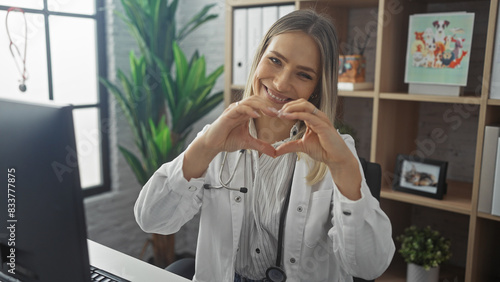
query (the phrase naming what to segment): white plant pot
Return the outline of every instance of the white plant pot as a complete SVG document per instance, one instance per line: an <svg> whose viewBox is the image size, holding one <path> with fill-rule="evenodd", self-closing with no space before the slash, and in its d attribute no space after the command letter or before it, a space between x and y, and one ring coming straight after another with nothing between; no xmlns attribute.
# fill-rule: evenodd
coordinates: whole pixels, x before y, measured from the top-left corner
<svg viewBox="0 0 500 282"><path fill-rule="evenodd" d="M434 268L429 269L431 270L426 270L422 267L418 265L412 263L408 263L407 266L407 282L438 282L439 274L439 266Z"/></svg>

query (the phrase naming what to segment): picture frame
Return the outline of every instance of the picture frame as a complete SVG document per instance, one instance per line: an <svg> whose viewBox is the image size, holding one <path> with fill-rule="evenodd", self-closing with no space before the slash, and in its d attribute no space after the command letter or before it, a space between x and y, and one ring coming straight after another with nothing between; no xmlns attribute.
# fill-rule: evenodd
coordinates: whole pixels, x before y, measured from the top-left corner
<svg viewBox="0 0 500 282"><path fill-rule="evenodd" d="M447 189L446 178L448 162L444 161L429 159L423 159L407 155L399 154L396 159L395 172L393 183L393 189L399 191L437 199L442 199Z"/></svg>
<svg viewBox="0 0 500 282"><path fill-rule="evenodd" d="M472 43L472 38L474 27L474 13L461 12L452 12L448 13L427 13L410 15L409 22L407 50L406 56L405 79L405 83L451 85L466 86L467 82Z"/></svg>

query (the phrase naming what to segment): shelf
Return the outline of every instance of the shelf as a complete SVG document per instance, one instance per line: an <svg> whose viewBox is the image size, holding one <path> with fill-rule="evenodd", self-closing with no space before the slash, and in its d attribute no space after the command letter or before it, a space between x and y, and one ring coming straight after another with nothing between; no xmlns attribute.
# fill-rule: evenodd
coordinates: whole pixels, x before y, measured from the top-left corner
<svg viewBox="0 0 500 282"><path fill-rule="evenodd" d="M500 216L497 216L490 214L479 212L478 212L477 216L482 218L491 220L500 222Z"/></svg>
<svg viewBox="0 0 500 282"><path fill-rule="evenodd" d="M338 92L338 96L343 97L365 98L374 98L374 94L373 90L371 91L367 90L357 91L353 91L339 90Z"/></svg>
<svg viewBox="0 0 500 282"><path fill-rule="evenodd" d="M407 264L398 259L393 261L385 273L374 281L378 282L406 282L406 270ZM465 270L464 268L445 264L440 266L439 281L464 281L464 276ZM400 254L396 252L394 256L400 256Z"/></svg>
<svg viewBox="0 0 500 282"><path fill-rule="evenodd" d="M379 278L375 279L376 282L406 282L406 264L403 260L400 254L396 251L394 255L394 257L389 267L388 268ZM399 249L399 245L395 245L397 246L397 250ZM394 243L397 244L397 242Z"/></svg>
<svg viewBox="0 0 500 282"><path fill-rule="evenodd" d="M383 185L381 192L381 197L387 199L413 204L439 209L462 214L470 215L471 209L472 183L463 182L451 180L447 180L448 185L447 194L444 195L443 200L439 200L417 195L402 192L394 190L386 184Z"/></svg>
<svg viewBox="0 0 500 282"><path fill-rule="evenodd" d="M478 104L479 106L481 100L480 97L470 96L462 96L458 97L450 96L428 95L413 94L403 93L381 93L380 96L381 99L394 100L408 101L429 102L447 103L458 104Z"/></svg>
<svg viewBox="0 0 500 282"><path fill-rule="evenodd" d="M488 105L499 106L500 106L500 99L488 99Z"/></svg>
<svg viewBox="0 0 500 282"><path fill-rule="evenodd" d="M231 85L231 90L242 91L246 88L245 87L244 85Z"/></svg>
<svg viewBox="0 0 500 282"><path fill-rule="evenodd" d="M334 6L338 7L357 8L378 7L380 1L376 0L329 0L329 4L331 4ZM309 1L305 0L307 1L298 1L301 2L318 2L316 1Z"/></svg>
<svg viewBox="0 0 500 282"><path fill-rule="evenodd" d="M338 92L338 96L345 97L364 98L374 98L374 94L373 90L365 90L351 91L339 90ZM242 91L246 88L245 87L244 85L231 85L231 90L234 91Z"/></svg>

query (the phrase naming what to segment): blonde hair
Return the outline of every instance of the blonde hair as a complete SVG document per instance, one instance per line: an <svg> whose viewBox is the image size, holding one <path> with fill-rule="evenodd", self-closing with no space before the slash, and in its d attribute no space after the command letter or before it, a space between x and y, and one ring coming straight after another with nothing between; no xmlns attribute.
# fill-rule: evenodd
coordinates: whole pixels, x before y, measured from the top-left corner
<svg viewBox="0 0 500 282"><path fill-rule="evenodd" d="M337 96L337 83L339 51L337 33L335 28L329 18L323 15L318 14L312 10L297 10L281 18L271 26L259 45L255 54L243 96L245 99L253 94L253 76L260 61L272 38L277 35L289 32L301 31L307 34L313 38L319 47L322 65L322 74L314 91L309 100L312 103L320 110L325 113L333 124L335 119ZM327 171L327 166L323 163L310 159L312 163L310 170L306 178L310 185L314 184L323 179ZM294 138L296 140L302 138L306 129L305 123L301 122L299 132ZM302 157L300 153L298 158Z"/></svg>

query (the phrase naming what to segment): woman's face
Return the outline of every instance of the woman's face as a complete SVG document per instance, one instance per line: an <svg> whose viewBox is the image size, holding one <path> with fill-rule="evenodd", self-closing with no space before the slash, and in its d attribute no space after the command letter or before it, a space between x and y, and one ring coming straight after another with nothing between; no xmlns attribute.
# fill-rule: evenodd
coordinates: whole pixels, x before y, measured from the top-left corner
<svg viewBox="0 0 500 282"><path fill-rule="evenodd" d="M268 98L279 110L285 103L302 98L307 100L312 94L315 89L321 75L320 62L320 51L314 39L305 33L300 31L280 34L271 38L270 42L261 59L255 71L253 78L253 84L254 94Z"/></svg>

